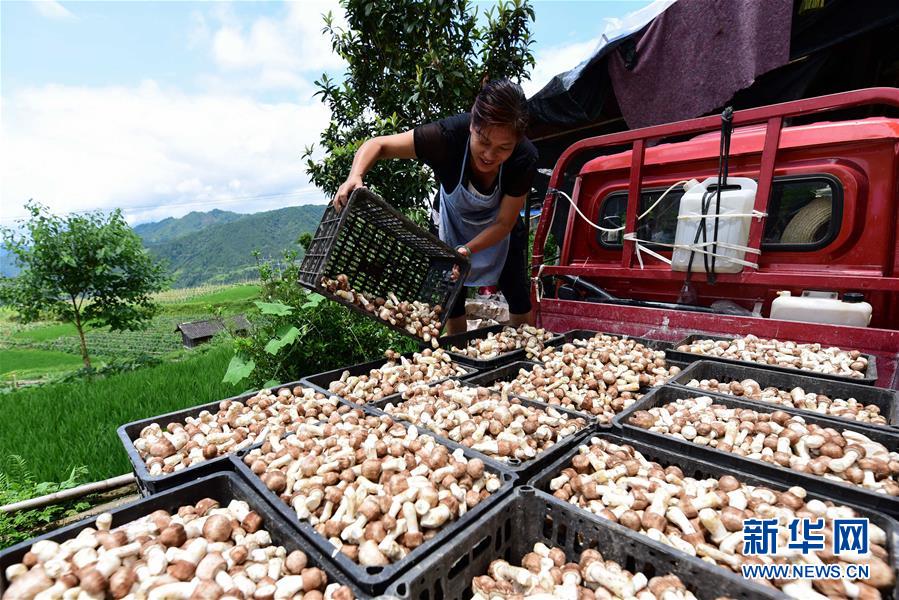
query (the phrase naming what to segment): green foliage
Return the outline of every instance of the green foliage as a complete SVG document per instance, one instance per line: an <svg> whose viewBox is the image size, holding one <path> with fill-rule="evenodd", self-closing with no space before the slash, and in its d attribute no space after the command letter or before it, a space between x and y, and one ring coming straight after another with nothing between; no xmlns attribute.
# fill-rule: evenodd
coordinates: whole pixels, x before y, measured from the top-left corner
<svg viewBox="0 0 899 600"><path fill-rule="evenodd" d="M137 330L156 313L157 307L150 295L165 288L167 282L164 269L144 249L140 239L125 221L120 209L106 215L99 213L61 217L51 214L44 206L29 202L30 219L23 223L24 233L7 228L2 231L4 245L15 255L22 270L16 278L4 280L0 292L0 299L16 309L24 321L35 321L49 313L59 320L74 323L81 335L86 326L107 326L114 330ZM81 356L86 367L91 367L86 343L81 343Z"/></svg>
<svg viewBox="0 0 899 600"><path fill-rule="evenodd" d="M324 205L304 205L246 215L228 222L213 224L193 230L188 229L180 236L157 243L149 244L148 249L156 256L168 262L176 287L188 287L206 283L224 283L254 279L256 271L256 265L251 253L257 249L266 259L280 257L285 250L296 248L297 239L301 233L312 232L317 228L324 210Z"/></svg>
<svg viewBox="0 0 899 600"><path fill-rule="evenodd" d="M73 467L65 480L60 482L38 482L26 466L26 462L20 455L9 455L0 467L0 505L10 504L72 488L85 483L86 467ZM64 504L55 504L37 509L20 511L10 514L0 512L0 550L34 536L39 529L54 521L85 510L89 507L89 503L82 501L75 501Z"/></svg>
<svg viewBox="0 0 899 600"><path fill-rule="evenodd" d="M332 121L319 140L326 151L323 160L312 159L313 147L307 148L304 157L311 180L331 197L349 173L354 154L364 141L375 136L397 133L436 119L469 110L485 75L491 78L505 77L520 81L534 64L529 27L535 13L527 0L502 1L480 16L476 5L465 0L454 0L443 2L342 0L348 23L346 30L336 27L330 14L325 15L325 33L330 36L334 50L348 65L342 84L323 74L317 82L318 94L332 113ZM402 210L424 206L433 189L429 172L415 161L381 161L366 175L366 184Z"/></svg>
<svg viewBox="0 0 899 600"><path fill-rule="evenodd" d="M417 348L412 340L317 294L310 294L296 283L299 275L296 251L285 252L279 272L271 262L260 261L259 272L262 283L262 301L256 302L258 313L248 315L253 325L251 336L234 339L235 352L223 380L229 383L247 382L254 387L264 387L297 380L304 376L374 359L390 346L403 353Z"/></svg>
<svg viewBox="0 0 899 600"><path fill-rule="evenodd" d="M131 465L116 433L117 428L126 423L231 397L245 390L221 383L221 376L232 354L230 346L208 344L184 353L181 360L114 374L105 377L22 389L1 397L3 417L0 421L0 456L19 453L27 460L30 468L39 480L60 481L68 476L68 464L86 465L90 482L130 472Z"/></svg>

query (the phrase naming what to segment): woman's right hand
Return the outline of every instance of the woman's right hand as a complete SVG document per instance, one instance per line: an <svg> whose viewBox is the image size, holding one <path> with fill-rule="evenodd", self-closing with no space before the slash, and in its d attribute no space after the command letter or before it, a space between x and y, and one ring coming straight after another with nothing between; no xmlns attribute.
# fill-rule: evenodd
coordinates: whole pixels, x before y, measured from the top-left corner
<svg viewBox="0 0 899 600"><path fill-rule="evenodd" d="M333 199L333 204L338 212L342 211L346 205L353 190L364 187L364 184L361 177L351 175L339 188Z"/></svg>

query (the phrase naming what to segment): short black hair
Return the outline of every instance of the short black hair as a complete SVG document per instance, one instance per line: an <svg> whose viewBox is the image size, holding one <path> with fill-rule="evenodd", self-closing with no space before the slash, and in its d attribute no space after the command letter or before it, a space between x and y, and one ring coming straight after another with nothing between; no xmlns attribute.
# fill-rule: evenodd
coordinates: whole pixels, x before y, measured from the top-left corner
<svg viewBox="0 0 899 600"><path fill-rule="evenodd" d="M523 136L527 128L529 115L526 98L521 86L505 78L491 80L484 85L476 97L471 113L472 124L476 130L491 126L510 126L519 137Z"/></svg>

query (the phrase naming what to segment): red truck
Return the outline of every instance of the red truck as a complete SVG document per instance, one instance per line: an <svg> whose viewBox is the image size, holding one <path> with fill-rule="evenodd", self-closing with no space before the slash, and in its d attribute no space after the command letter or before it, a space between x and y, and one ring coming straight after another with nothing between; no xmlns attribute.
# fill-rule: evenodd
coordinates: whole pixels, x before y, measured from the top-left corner
<svg viewBox="0 0 899 600"><path fill-rule="evenodd" d="M899 120L899 88L870 88L734 112L728 174L757 180L754 210L767 216L752 219L747 244L758 267L744 267L739 273L720 273L712 285L704 272L691 274L700 307L675 304L686 276L639 248L635 239L660 241L653 252L670 259L672 250L663 244L672 240L677 223L677 193L671 194L649 220L637 218L677 181L717 176L722 118L711 116L579 140L562 153L553 170L536 234L531 269L539 324L556 331L585 328L674 341L695 333L715 335L744 335L822 343L876 355L879 387L899 388ZM798 295L807 290L862 293L873 309L870 327L852 327L770 319L771 302L782 289ZM574 174L570 199L592 223L623 226L621 233L598 232L570 209L557 258L545 261L544 249L557 203L565 202L558 190ZM710 311L711 302L727 300L759 316L740 316ZM607 301L603 298L628 298L626 302Z"/></svg>

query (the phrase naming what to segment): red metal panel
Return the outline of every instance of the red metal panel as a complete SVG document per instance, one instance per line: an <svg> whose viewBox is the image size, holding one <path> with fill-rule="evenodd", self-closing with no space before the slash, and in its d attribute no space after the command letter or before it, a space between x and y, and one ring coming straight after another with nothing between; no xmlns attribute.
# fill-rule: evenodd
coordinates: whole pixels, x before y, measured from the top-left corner
<svg viewBox="0 0 899 600"><path fill-rule="evenodd" d="M775 117L768 120L763 151L761 161L761 169L758 182L758 186L754 204L755 211L766 214L772 183L776 161L776 157L780 139L781 129L783 121L781 117ZM760 248L761 239L764 228L765 217L759 219L753 218L751 222L747 247L756 249ZM754 262L758 261L758 257L750 258L752 254L747 254L747 258Z"/></svg>
<svg viewBox="0 0 899 600"><path fill-rule="evenodd" d="M737 336L751 333L760 337L827 344L849 349L857 349L877 356L878 386L899 389L899 375L896 370L899 359L899 331L879 329L825 325L765 319L624 306L616 306L593 303L544 299L539 307L541 325L557 332L580 328L620 333L669 341L677 341L695 333Z"/></svg>
<svg viewBox="0 0 899 600"><path fill-rule="evenodd" d="M636 219L640 203L645 145L645 140L639 139L633 144L627 207L626 212L625 234L636 232ZM637 242L626 240L623 243L623 250L621 260L621 267L626 268L632 267Z"/></svg>

